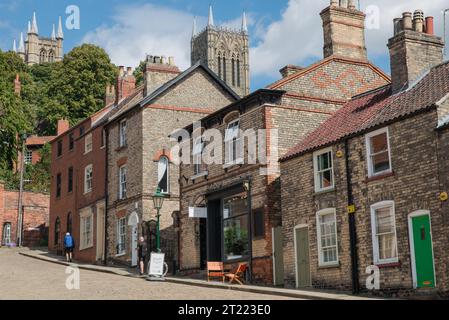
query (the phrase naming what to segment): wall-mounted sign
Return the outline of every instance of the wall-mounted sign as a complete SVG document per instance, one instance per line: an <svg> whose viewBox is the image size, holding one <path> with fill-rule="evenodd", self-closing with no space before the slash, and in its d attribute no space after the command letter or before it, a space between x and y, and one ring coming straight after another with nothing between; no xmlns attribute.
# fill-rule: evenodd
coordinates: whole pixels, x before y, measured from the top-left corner
<svg viewBox="0 0 449 320"><path fill-rule="evenodd" d="M189 207L189 218L207 218L207 208L205 207Z"/></svg>

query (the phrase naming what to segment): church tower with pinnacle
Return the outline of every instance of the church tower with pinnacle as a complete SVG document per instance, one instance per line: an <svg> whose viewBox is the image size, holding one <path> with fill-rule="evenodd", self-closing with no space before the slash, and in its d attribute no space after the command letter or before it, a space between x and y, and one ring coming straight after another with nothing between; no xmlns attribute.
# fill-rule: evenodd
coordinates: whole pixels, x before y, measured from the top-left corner
<svg viewBox="0 0 449 320"><path fill-rule="evenodd" d="M14 40L13 49L28 65L40 64L49 62L50 63L60 61L63 59L63 39L64 39L61 16L59 18L59 22L57 32L54 24L53 27L52 32L50 37L39 37L39 34L36 13L33 13L32 22L28 21L28 29L26 39L21 32L18 48L16 44L16 40Z"/></svg>
<svg viewBox="0 0 449 320"><path fill-rule="evenodd" d="M246 14L243 12L242 23L240 30L233 30L229 28L215 25L214 22L212 6L209 9L209 14L208 23L205 29L197 33L196 19L194 19L191 43L191 63L193 65L199 61L206 65L213 71L238 94L243 97L250 93L249 52L249 40Z"/></svg>

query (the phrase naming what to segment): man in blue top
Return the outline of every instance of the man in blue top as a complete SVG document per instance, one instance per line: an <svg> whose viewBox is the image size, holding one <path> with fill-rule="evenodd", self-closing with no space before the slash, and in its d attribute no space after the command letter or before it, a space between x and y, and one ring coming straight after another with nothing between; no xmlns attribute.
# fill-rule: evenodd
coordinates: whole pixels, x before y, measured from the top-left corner
<svg viewBox="0 0 449 320"><path fill-rule="evenodd" d="M72 262L72 257L74 246L74 240L70 233L67 233L64 239L64 245L67 262Z"/></svg>

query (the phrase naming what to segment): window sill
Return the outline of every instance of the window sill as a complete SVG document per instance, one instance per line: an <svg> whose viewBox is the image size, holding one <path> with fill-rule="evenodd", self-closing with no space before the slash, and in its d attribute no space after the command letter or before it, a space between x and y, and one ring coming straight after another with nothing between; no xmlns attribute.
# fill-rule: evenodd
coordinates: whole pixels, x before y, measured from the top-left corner
<svg viewBox="0 0 449 320"><path fill-rule="evenodd" d="M337 188L333 187L332 188L320 190L315 190L315 194L314 195L316 196L325 194L334 192L336 189Z"/></svg>
<svg viewBox="0 0 449 320"><path fill-rule="evenodd" d="M93 190L90 190L83 193L84 197L85 196L93 192L91 191Z"/></svg>
<svg viewBox="0 0 449 320"><path fill-rule="evenodd" d="M116 152L120 152L126 149L127 149L128 146L126 144L125 146L121 146L115 149Z"/></svg>
<svg viewBox="0 0 449 320"><path fill-rule="evenodd" d="M371 177L367 177L365 181L367 183L377 181L390 177L394 177L395 175L394 171L390 171L392 172L388 172L377 175Z"/></svg>
<svg viewBox="0 0 449 320"><path fill-rule="evenodd" d="M339 262L335 263L327 265L320 265L319 264L318 269L327 269L340 268L341 266Z"/></svg>
<svg viewBox="0 0 449 320"><path fill-rule="evenodd" d="M240 166L244 164L244 161L242 160L238 160L232 163L226 164L223 165L223 169L228 169L233 167Z"/></svg>
<svg viewBox="0 0 449 320"><path fill-rule="evenodd" d="M382 263L376 263L375 265L380 269L393 268L397 268L402 266L402 264L398 261L399 262Z"/></svg>
<svg viewBox="0 0 449 320"><path fill-rule="evenodd" d="M84 247L79 249L80 252L86 250L94 248L93 247L93 245L89 245L91 246Z"/></svg>
<svg viewBox="0 0 449 320"><path fill-rule="evenodd" d="M85 151L83 155L85 155L83 156L87 155L93 151L91 150L89 151Z"/></svg>
<svg viewBox="0 0 449 320"><path fill-rule="evenodd" d="M126 255L126 251L125 253L121 253L114 256L116 257L119 258L117 257L122 257Z"/></svg>
<svg viewBox="0 0 449 320"><path fill-rule="evenodd" d="M190 176L190 180L194 181L195 180L202 177L207 177L209 173L207 172L209 171L206 171L195 175L191 177Z"/></svg>

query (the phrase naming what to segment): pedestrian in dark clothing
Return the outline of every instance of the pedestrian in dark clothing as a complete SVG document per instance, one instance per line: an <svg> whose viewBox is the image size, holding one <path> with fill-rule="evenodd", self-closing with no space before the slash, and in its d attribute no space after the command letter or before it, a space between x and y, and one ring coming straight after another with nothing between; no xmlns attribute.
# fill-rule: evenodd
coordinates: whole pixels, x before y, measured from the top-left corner
<svg viewBox="0 0 449 320"><path fill-rule="evenodd" d="M75 245L74 240L70 233L67 233L64 239L64 246L67 262L72 262L73 250Z"/></svg>
<svg viewBox="0 0 449 320"><path fill-rule="evenodd" d="M140 270L140 275L143 275L145 272L145 265L147 253L147 244L144 237L142 236L139 241L137 251L138 249L138 255Z"/></svg>

